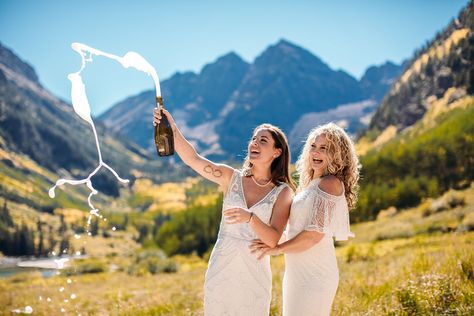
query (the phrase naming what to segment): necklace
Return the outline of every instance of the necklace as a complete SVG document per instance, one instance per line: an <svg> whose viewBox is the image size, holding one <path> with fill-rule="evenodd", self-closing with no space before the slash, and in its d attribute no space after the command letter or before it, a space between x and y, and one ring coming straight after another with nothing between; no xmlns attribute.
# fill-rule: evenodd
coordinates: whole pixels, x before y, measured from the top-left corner
<svg viewBox="0 0 474 316"><path fill-rule="evenodd" d="M257 186L261 187L265 187L271 183L272 181L272 179L270 179L267 183L262 185L263 184L259 184L256 180L252 174L251 177L253 181Z"/></svg>

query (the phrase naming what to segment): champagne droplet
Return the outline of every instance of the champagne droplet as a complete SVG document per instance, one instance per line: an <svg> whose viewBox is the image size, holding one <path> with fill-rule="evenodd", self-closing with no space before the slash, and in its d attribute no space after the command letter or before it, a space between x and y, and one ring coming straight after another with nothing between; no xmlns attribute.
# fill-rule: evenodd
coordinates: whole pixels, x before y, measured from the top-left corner
<svg viewBox="0 0 474 316"><path fill-rule="evenodd" d="M50 198L55 198L55 194L54 189L55 191L55 186L51 188L50 188L48 193Z"/></svg>

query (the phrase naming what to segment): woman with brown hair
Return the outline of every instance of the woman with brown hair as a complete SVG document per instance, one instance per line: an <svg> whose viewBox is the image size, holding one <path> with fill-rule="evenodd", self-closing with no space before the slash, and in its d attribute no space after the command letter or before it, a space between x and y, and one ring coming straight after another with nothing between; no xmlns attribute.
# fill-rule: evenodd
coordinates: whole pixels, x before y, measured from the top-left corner
<svg viewBox="0 0 474 316"><path fill-rule="evenodd" d="M349 221L349 209L354 208L357 198L357 194L360 164L352 142L344 130L332 123L315 128L309 135L296 166L300 179L297 193L292 202L286 241L274 247L258 240L251 245L252 252L259 254L259 258L263 258L267 255L285 254L285 271L283 283L283 315L329 315L334 297L338 286L339 276L333 239L340 240L346 240L354 235L350 232Z"/></svg>
<svg viewBox="0 0 474 316"><path fill-rule="evenodd" d="M217 164L199 155L194 148L184 137L167 111L163 111L170 122L174 133L175 150L184 162L205 178L218 184L224 192L223 213L217 240L211 254L205 278L204 305L205 315L269 315L272 281L269 258L259 260L251 254L248 246L251 241L257 238L269 245L277 245L288 219L294 186L289 173L290 154L286 137L280 129L270 124L264 124L255 128L248 146L248 151L242 170L238 170L224 164ZM161 118L159 110L154 109L154 124L158 124Z"/></svg>

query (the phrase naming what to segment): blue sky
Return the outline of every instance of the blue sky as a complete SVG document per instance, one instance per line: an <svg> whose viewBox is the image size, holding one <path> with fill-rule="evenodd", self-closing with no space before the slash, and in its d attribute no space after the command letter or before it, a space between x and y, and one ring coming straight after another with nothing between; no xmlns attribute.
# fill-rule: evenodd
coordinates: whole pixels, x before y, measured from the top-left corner
<svg viewBox="0 0 474 316"><path fill-rule="evenodd" d="M283 38L307 49L327 63L334 69L342 69L359 79L367 67L390 60L398 63L411 56L414 50L430 39L467 5L468 0L330 1L269 1L265 0L215 1L185 1L173 0L140 1L38 0L0 0L0 41L32 65L36 70L43 85L56 95L69 101L70 85L66 77L68 73L78 70L80 66L80 58L70 47L71 42L81 42L101 50L118 55L123 55L128 51L136 51L148 60L156 69L161 80L168 78L177 71L190 71L199 72L204 65L231 51L235 52L250 63L270 45ZM116 63L97 56L93 63L88 64L83 76L93 113L97 115L113 103L134 94L154 87L150 77L133 70L126 70Z"/></svg>

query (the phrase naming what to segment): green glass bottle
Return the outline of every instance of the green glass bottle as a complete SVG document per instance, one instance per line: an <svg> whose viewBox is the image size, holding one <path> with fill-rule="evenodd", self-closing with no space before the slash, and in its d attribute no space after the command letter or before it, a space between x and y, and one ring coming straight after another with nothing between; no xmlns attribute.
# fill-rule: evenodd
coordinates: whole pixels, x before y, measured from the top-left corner
<svg viewBox="0 0 474 316"><path fill-rule="evenodd" d="M154 127L154 139L158 155L159 156L169 156L174 154L174 138L172 128L167 117L163 113L163 101L162 97L156 97L157 104L160 109L162 118L159 124Z"/></svg>

